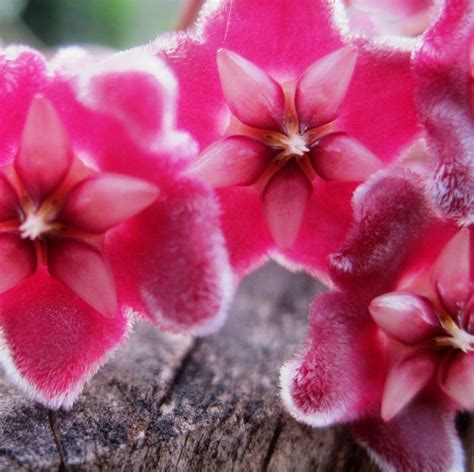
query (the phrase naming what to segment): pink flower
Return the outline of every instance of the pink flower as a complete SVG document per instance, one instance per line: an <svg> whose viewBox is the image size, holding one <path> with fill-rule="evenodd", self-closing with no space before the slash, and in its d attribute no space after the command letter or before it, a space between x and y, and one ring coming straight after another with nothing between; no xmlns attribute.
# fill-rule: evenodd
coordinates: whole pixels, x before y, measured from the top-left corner
<svg viewBox="0 0 474 472"><path fill-rule="evenodd" d="M472 236L467 229L459 230L453 225L432 217L430 206L422 192L420 178L408 171L380 171L357 190L354 196L354 223L341 250L331 257L331 273L339 288L317 298L311 308L309 337L299 355L283 367L281 376L283 400L290 413L301 421L317 427L352 420L354 435L383 470L462 470L463 457L462 448L454 427L454 415L457 409L473 409L474 383L474 332L471 317L473 306L473 275Z"/></svg>
<svg viewBox="0 0 474 472"><path fill-rule="evenodd" d="M262 263L271 255L291 267L303 267L323 277L327 271L327 257L342 241L350 221L350 197L356 185L385 163L390 163L401 148L412 140L417 131L412 99L412 83L409 68L409 54L389 47L380 49L363 41L349 46L333 25L332 2L301 0L296 9L293 1L225 1L209 2L204 6L195 31L159 37L153 49L158 56L165 56L178 76L183 92L179 105L178 123L198 140L202 153L189 172L204 178L215 189L222 207L222 224L233 267L238 278Z"/></svg>
<svg viewBox="0 0 474 472"><path fill-rule="evenodd" d="M446 0L437 21L427 32L414 58L414 73L416 81L416 95L417 107L421 122L424 127L430 156L435 162L435 168L430 185L430 195L444 215L454 218L461 224L468 225L474 223L474 141L473 96L474 86L473 57L474 49L472 39L474 31L474 3L469 0L452 1Z"/></svg>
<svg viewBox="0 0 474 472"><path fill-rule="evenodd" d="M203 333L216 329L223 320L230 295L230 280L223 240L218 229L218 210L212 195L198 180L183 176L181 171L195 151L194 143L174 126L175 81L165 65L153 57L142 54L123 53L102 61L94 60L81 50L64 50L48 65L38 53L24 48L8 48L0 53L0 102L4 117L0 125L0 258L3 269L0 279L0 304L1 362L14 381L32 397L51 407L70 407L84 385L126 335L132 312L138 312L167 330Z"/></svg>

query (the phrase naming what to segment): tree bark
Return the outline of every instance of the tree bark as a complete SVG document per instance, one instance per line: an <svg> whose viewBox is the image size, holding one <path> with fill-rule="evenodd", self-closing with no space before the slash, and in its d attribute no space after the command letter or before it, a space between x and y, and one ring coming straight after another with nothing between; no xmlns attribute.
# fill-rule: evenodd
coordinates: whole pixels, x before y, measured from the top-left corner
<svg viewBox="0 0 474 472"><path fill-rule="evenodd" d="M304 274L291 274L272 263L245 279L238 292L228 322L220 332L208 338L194 340L189 337L159 333L154 327L140 323L126 344L86 387L83 394L71 411L54 413L30 402L0 375L0 470L90 471L109 470L143 471L147 470L170 471L377 471L365 452L354 443L346 427L318 430L296 423L282 408L278 392L279 366L293 354L305 335L307 308L314 295L322 288ZM469 470L473 470L473 448L474 430L470 417L462 415L457 424L464 439Z"/></svg>

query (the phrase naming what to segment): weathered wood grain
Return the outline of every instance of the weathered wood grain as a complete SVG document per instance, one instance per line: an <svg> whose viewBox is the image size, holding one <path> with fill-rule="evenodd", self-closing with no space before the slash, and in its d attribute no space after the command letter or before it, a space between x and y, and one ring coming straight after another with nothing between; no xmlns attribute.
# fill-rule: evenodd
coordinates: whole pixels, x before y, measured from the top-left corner
<svg viewBox="0 0 474 472"><path fill-rule="evenodd" d="M127 344L87 387L72 411L50 414L44 408L31 404L0 376L0 471L21 470L98 471L103 470L143 471L148 470L171 471L376 471L364 451L354 444L345 427L316 430L298 424L282 410L278 394L278 370L283 361L289 358L304 337L308 304L319 288L308 276L291 274L271 263L247 279L240 288L228 323L220 333L205 339L193 340L187 337L166 335L144 324L139 325ZM458 423L465 440L472 471L472 446L474 431L469 417L462 417Z"/></svg>

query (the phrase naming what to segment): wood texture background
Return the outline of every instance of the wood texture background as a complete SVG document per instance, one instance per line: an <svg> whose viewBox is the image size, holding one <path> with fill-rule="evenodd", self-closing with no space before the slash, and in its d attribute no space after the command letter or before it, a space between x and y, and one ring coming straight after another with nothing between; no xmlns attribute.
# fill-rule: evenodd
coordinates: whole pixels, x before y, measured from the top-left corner
<svg viewBox="0 0 474 472"><path fill-rule="evenodd" d="M152 470L167 471L376 471L365 452L354 443L345 427L316 430L299 424L283 411L278 394L278 375L281 364L291 356L305 335L307 306L319 289L313 280L302 274L293 275L272 263L248 277L240 287L228 322L219 334L203 339L193 340L187 337L166 335L145 324L139 324L128 342L86 387L84 393L71 411L53 413L27 400L0 374L0 470L90 471L109 470L138 471ZM473 470L474 427L469 417L463 416L457 421L468 455L468 470Z"/></svg>

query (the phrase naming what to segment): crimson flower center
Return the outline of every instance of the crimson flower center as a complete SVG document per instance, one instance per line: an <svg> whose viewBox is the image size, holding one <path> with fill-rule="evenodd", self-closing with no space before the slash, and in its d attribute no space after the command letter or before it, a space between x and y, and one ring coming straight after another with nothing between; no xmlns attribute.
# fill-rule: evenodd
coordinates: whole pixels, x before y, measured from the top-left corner
<svg viewBox="0 0 474 472"><path fill-rule="evenodd" d="M19 226L20 235L24 239L36 240L45 234L52 232L55 228L56 225L52 222L57 213L57 208L48 202L46 202L37 209L24 209L25 218Z"/></svg>

